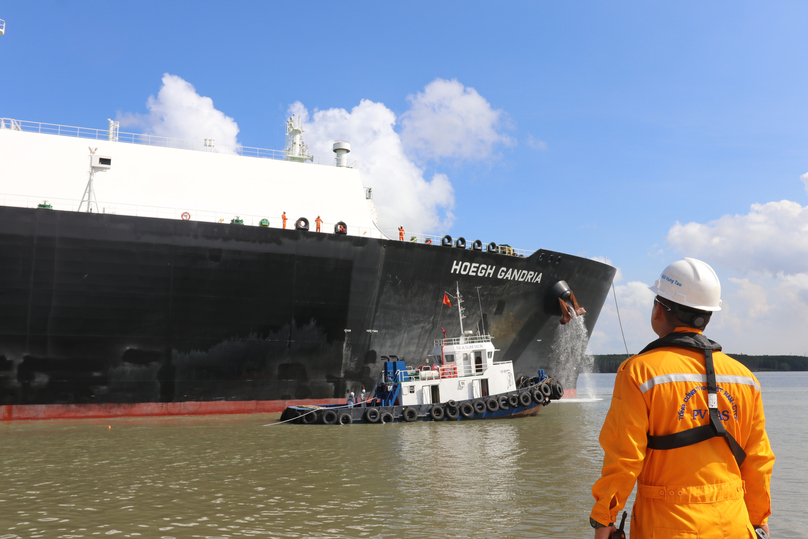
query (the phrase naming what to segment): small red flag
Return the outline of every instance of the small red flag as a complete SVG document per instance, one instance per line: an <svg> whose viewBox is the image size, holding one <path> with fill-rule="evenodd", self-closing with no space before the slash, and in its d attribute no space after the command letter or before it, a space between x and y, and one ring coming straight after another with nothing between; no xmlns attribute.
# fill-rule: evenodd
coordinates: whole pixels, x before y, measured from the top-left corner
<svg viewBox="0 0 808 539"><path fill-rule="evenodd" d="M444 292L443 303L444 304L450 306L452 306L451 302L447 294L445 293Z"/></svg>

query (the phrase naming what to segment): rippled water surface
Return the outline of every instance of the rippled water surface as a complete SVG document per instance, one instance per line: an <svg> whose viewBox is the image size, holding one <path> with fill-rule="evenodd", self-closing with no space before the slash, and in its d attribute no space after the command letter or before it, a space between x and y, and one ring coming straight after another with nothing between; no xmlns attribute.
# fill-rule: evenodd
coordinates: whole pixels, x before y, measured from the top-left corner
<svg viewBox="0 0 808 539"><path fill-rule="evenodd" d="M602 454L596 439L608 407L613 375L588 375L579 381L580 400L548 405L538 417L512 420L344 426L271 425L277 416L237 416L193 418L24 422L0 424L0 539L44 537L72 538L102 536L173 538L266 537L289 538L328 537L502 537L540 537L581 538L593 536L587 520L592 503L590 488L599 473ZM808 408L808 373L761 373L770 436L778 459L772 488L774 512L770 525L776 537L804 537L802 511L808 492L808 477L802 456L808 437L804 416Z"/></svg>

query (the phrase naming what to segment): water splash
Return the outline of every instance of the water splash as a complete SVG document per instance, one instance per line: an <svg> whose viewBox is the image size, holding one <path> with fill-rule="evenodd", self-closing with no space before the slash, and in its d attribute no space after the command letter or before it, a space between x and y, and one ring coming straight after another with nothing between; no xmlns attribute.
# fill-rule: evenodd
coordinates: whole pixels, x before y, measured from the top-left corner
<svg viewBox="0 0 808 539"><path fill-rule="evenodd" d="M556 329L552 346L552 352L556 360L556 371L551 374L561 381L565 388L575 390L579 372L591 372L594 364L594 357L585 353L588 342L588 333L585 324L585 315L572 318L569 323L560 326ZM589 383L579 391L579 396L594 397L594 390Z"/></svg>

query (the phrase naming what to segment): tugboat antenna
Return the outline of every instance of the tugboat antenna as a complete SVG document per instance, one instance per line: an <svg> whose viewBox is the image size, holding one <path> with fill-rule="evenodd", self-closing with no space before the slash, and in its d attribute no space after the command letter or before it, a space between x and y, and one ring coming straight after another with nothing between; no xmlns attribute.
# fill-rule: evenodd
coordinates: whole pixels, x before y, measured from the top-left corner
<svg viewBox="0 0 808 539"><path fill-rule="evenodd" d="M482 287L478 286L477 285L478 302L480 309L480 314L481 316L480 323L482 330L482 334L484 335L486 334L484 324L484 320L483 313L481 305L481 301L479 289Z"/></svg>
<svg viewBox="0 0 808 539"><path fill-rule="evenodd" d="M463 321L464 315L463 313L464 309L461 305L463 302L461 295L459 291L459 284L456 280L456 287L457 301L459 317L460 325L460 330L461 336L465 335L463 325Z"/></svg>

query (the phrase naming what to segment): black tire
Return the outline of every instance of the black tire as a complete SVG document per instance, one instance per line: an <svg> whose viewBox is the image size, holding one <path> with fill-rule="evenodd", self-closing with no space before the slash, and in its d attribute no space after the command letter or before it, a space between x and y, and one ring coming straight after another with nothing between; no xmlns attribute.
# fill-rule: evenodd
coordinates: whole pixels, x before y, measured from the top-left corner
<svg viewBox="0 0 808 539"><path fill-rule="evenodd" d="M301 217L296 220L295 225L295 229L297 230L308 231L309 229L309 223L308 219L304 217Z"/></svg>
<svg viewBox="0 0 808 539"><path fill-rule="evenodd" d="M475 409L470 402L464 402L459 409L460 414L465 418L470 418L474 415Z"/></svg>
<svg viewBox="0 0 808 539"><path fill-rule="evenodd" d="M464 238L463 237L459 237L455 242L455 247L458 248L465 249L466 247L466 242Z"/></svg>
<svg viewBox="0 0 808 539"><path fill-rule="evenodd" d="M545 382L545 383L540 384L539 389L544 396L546 397L550 397L552 393L552 389L549 384Z"/></svg>
<svg viewBox="0 0 808 539"><path fill-rule="evenodd" d="M519 393L519 402L521 406L526 407L530 406L532 402L531 394L527 391L522 391L524 392Z"/></svg>
<svg viewBox="0 0 808 539"><path fill-rule="evenodd" d="M338 415L337 424L342 425L348 425L352 424L353 420L351 414L342 412L339 416Z"/></svg>
<svg viewBox="0 0 808 539"><path fill-rule="evenodd" d="M448 407L457 408L457 402L454 400L450 400L446 402L446 406Z"/></svg>
<svg viewBox="0 0 808 539"><path fill-rule="evenodd" d="M315 424L318 420L318 415L317 411L310 411L304 413L301 418L304 424Z"/></svg>
<svg viewBox="0 0 808 539"><path fill-rule="evenodd" d="M452 245L452 238L450 235L446 235L442 238L441 243L441 245L447 247L451 247Z"/></svg>
<svg viewBox="0 0 808 539"><path fill-rule="evenodd" d="M440 405L436 405L431 408L429 413L433 420L438 421L444 419L445 411Z"/></svg>
<svg viewBox="0 0 808 539"><path fill-rule="evenodd" d="M374 407L371 407L366 409L364 413L364 419L369 423L378 423L380 419L381 415L378 409Z"/></svg>
<svg viewBox="0 0 808 539"><path fill-rule="evenodd" d="M535 388L532 393L533 401L537 404L541 404L544 402L545 398L544 394L543 394L539 388Z"/></svg>
<svg viewBox="0 0 808 539"><path fill-rule="evenodd" d="M450 420L457 420L459 416L459 411L457 407L451 407L447 406L445 409L445 414L447 419Z"/></svg>
<svg viewBox="0 0 808 539"><path fill-rule="evenodd" d="M403 410L402 416L405 422L414 422L417 418L418 415L416 409L408 407Z"/></svg>
<svg viewBox="0 0 808 539"><path fill-rule="evenodd" d="M347 234L347 225L344 221L339 221L339 222L335 224L334 231L335 234L339 234L343 235Z"/></svg>
<svg viewBox="0 0 808 539"><path fill-rule="evenodd" d="M472 244L472 250L477 251L482 251L483 247L481 240L477 239Z"/></svg>
<svg viewBox="0 0 808 539"><path fill-rule="evenodd" d="M495 398L490 398L485 401L487 411L492 412L492 413L498 411L500 408L498 400Z"/></svg>
<svg viewBox="0 0 808 539"><path fill-rule="evenodd" d="M494 242L490 242L487 246L487 251L490 252L497 252L497 244Z"/></svg>
<svg viewBox="0 0 808 539"><path fill-rule="evenodd" d="M554 384L553 390L553 397L551 398L559 399L563 397L564 390L563 386L560 382L556 381Z"/></svg>
<svg viewBox="0 0 808 539"><path fill-rule="evenodd" d="M509 408L509 400L507 395L500 395L497 399L498 405L501 410L505 410Z"/></svg>
<svg viewBox="0 0 808 539"><path fill-rule="evenodd" d="M475 400L472 404L475 413L479 415L482 415L486 413L487 407L485 401L481 400Z"/></svg>
<svg viewBox="0 0 808 539"><path fill-rule="evenodd" d="M511 408L515 408L519 407L520 403L519 397L517 394L513 393L508 396L508 403Z"/></svg>
<svg viewBox="0 0 808 539"><path fill-rule="evenodd" d="M383 424L387 423L391 423L394 421L394 417L392 413L388 411L386 411L381 413L380 419L380 423Z"/></svg>
<svg viewBox="0 0 808 539"><path fill-rule="evenodd" d="M333 410L327 410L322 413L321 419L322 423L328 425L332 425L336 423L338 417L337 413Z"/></svg>

